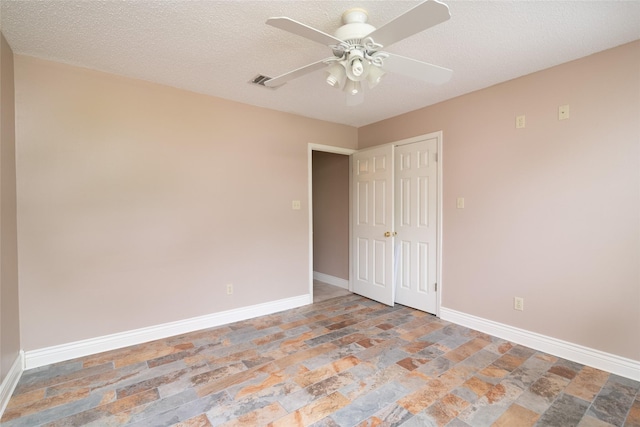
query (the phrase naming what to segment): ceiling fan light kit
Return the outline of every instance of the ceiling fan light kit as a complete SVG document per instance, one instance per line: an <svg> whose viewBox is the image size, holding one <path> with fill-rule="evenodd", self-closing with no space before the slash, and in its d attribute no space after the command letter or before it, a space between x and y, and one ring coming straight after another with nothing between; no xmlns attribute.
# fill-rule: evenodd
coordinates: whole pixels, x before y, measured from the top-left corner
<svg viewBox="0 0 640 427"><path fill-rule="evenodd" d="M370 68L369 73L367 77L369 88L374 88L382 79L385 74L385 72L379 67L375 66L375 67Z"/></svg>
<svg viewBox="0 0 640 427"><path fill-rule="evenodd" d="M327 69L327 76L326 81L330 86L340 89L344 88L347 93L355 94L352 89L355 85L346 86L345 82L355 82L360 83L366 79L370 88L375 87L381 80L385 73L381 67L381 62L376 60L367 55L365 51L354 48L345 55L348 59L335 61ZM360 84L356 86L359 88Z"/></svg>
<svg viewBox="0 0 640 427"><path fill-rule="evenodd" d="M333 36L286 17L268 18L267 24L329 46L332 50L334 56L305 66L265 81L264 86L275 88L291 80L319 69L325 68L327 73L326 81L329 86L343 90L349 95L358 95L357 103L362 102L362 81L367 81L369 88L375 87L387 72L393 72L431 83L439 84L449 80L452 74L451 70L409 58L400 57L380 50L398 41L450 19L449 9L446 5L435 0L426 0L377 29L367 22L368 14L366 10L359 8L348 9L342 16L342 26L338 28ZM355 105L354 101L347 100L349 105Z"/></svg>
<svg viewBox="0 0 640 427"><path fill-rule="evenodd" d="M346 80L346 71L344 65L340 63L336 62L330 66L327 70L328 75L326 79L327 84L333 87L342 88Z"/></svg>

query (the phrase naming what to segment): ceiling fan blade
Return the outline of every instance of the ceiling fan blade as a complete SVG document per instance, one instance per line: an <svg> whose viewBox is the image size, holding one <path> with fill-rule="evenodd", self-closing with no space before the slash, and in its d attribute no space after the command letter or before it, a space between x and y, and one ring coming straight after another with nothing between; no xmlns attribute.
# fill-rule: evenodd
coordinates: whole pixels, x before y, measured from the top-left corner
<svg viewBox="0 0 640 427"><path fill-rule="evenodd" d="M265 81L264 85L271 88L279 86L289 81L307 74L327 67L326 60L332 58L328 58L307 65L302 67L270 79Z"/></svg>
<svg viewBox="0 0 640 427"><path fill-rule="evenodd" d="M413 59L393 54L388 54L388 56L384 61L383 69L386 71L404 75L416 79L433 84L441 84L449 81L453 73L452 70Z"/></svg>
<svg viewBox="0 0 640 427"><path fill-rule="evenodd" d="M372 38L374 42L386 47L403 39L450 19L450 15L448 6L435 0L427 0L395 18L381 27L375 30L367 36Z"/></svg>
<svg viewBox="0 0 640 427"><path fill-rule="evenodd" d="M289 32L300 36L324 45L335 45L343 43L341 40L331 35L299 22L286 17L275 17L267 19L266 24Z"/></svg>

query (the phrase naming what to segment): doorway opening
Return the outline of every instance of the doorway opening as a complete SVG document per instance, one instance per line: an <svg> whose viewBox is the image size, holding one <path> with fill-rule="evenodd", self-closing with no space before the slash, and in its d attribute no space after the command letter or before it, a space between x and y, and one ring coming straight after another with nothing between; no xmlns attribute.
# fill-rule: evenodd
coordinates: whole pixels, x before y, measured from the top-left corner
<svg viewBox="0 0 640 427"><path fill-rule="evenodd" d="M309 170L310 264L310 292L315 302L350 294L349 273L349 264L350 212L350 155L356 150L313 144L309 144Z"/></svg>

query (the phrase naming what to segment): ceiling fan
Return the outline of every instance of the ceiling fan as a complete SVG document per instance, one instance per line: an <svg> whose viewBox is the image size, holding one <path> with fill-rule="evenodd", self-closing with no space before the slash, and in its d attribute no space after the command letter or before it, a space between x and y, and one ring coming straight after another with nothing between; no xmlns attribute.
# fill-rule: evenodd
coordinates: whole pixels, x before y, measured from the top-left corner
<svg viewBox="0 0 640 427"><path fill-rule="evenodd" d="M433 84L441 84L449 80L452 74L451 70L424 62L390 53L382 50L394 43L450 19L448 6L435 0L426 0L377 29L373 26L367 23L368 15L366 10L359 8L350 9L343 13L342 18L343 25L337 29L333 36L287 17L274 17L267 20L267 24L328 46L332 49L333 56L321 60L272 78L265 78L262 84L268 87L275 88L289 81L315 71L326 68L327 74L326 81L330 86L344 90L348 94L347 103L353 105L362 102L362 82L366 81L370 89L378 84L386 72L393 72Z"/></svg>

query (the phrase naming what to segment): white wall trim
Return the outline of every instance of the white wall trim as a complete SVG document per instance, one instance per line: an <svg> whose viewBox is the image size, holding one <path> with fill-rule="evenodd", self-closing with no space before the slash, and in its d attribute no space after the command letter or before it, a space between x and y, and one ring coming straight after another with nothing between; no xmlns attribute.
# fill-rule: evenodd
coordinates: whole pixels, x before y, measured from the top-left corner
<svg viewBox="0 0 640 427"><path fill-rule="evenodd" d="M14 362L0 385L0 418L1 418L17 385L24 370L24 366L25 356L24 352L20 350Z"/></svg>
<svg viewBox="0 0 640 427"><path fill-rule="evenodd" d="M119 333L69 343L40 349L27 351L25 355L25 369L30 369L50 364L124 347L204 329L218 326L278 312L307 305L312 303L312 294L307 294L299 296L235 309L192 318Z"/></svg>
<svg viewBox="0 0 640 427"><path fill-rule="evenodd" d="M440 313L442 319L508 340L541 351L599 369L635 380L640 382L640 361L630 359L536 333L450 309L442 306Z"/></svg>
<svg viewBox="0 0 640 427"><path fill-rule="evenodd" d="M313 279L335 286L345 289L349 290L349 281L345 279L314 271L313 274Z"/></svg>

